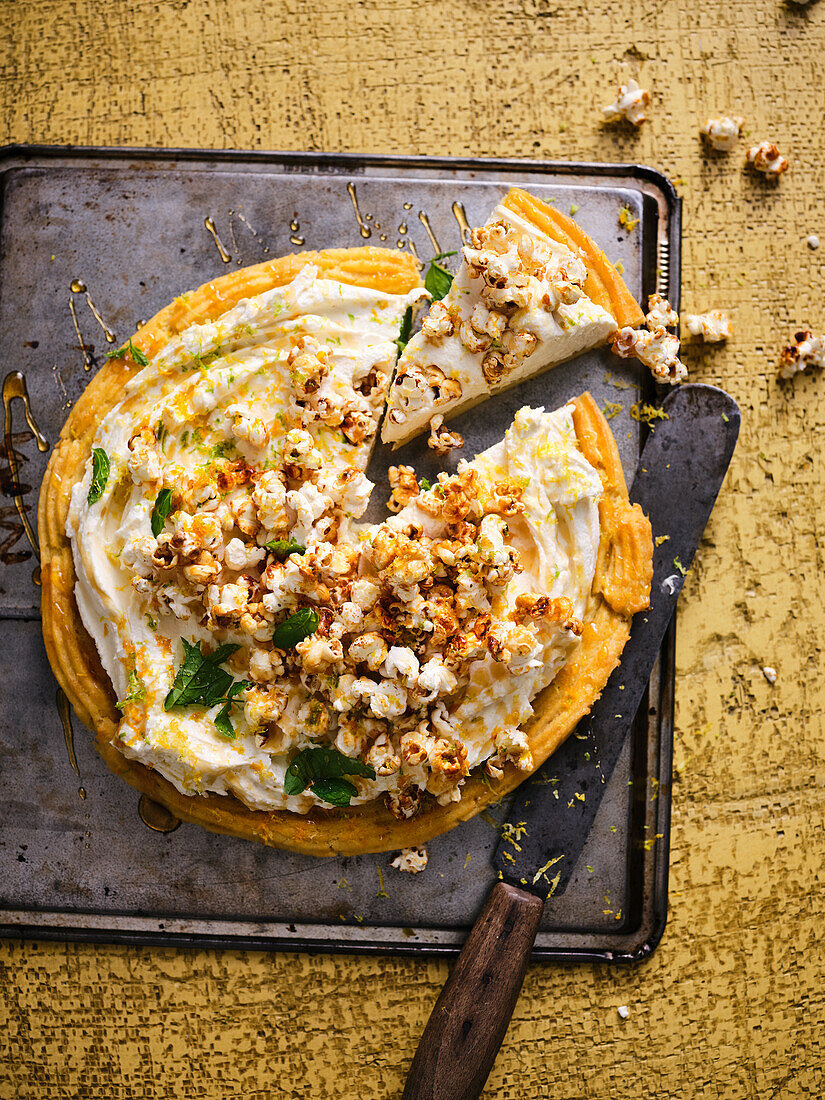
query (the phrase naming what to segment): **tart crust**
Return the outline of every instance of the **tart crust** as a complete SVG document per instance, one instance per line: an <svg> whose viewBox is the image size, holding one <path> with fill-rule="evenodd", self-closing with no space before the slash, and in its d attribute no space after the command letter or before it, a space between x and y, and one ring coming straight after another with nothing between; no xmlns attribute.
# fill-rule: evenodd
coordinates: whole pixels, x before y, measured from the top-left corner
<svg viewBox="0 0 825 1100"><path fill-rule="evenodd" d="M70 544L65 529L72 487L81 475L100 419L120 400L128 377L140 369L129 359L114 359L105 363L71 411L48 466L40 494L38 522L42 559L42 616L45 647L53 670L81 722L96 732L96 746L110 770L181 819L223 833L306 854L322 856L353 855L419 845L471 817L521 783L529 774L508 764L501 779L491 783L477 771L466 780L460 802L441 807L427 795L417 816L400 822L390 814L382 799L348 809L314 810L305 815L284 811L254 811L231 795L184 796L157 772L123 756L115 745L120 716L113 690L89 634L85 630L74 598L75 576ZM563 742L598 697L620 658L634 613L648 606L652 569L651 527L638 505L630 505L617 448L608 424L587 392L575 400L574 423L580 449L601 476L604 492L600 505L600 546L595 578L586 610L581 643L552 683L535 698L534 716L525 727L536 768ZM367 248L300 253L230 273L171 303L138 331L133 342L151 357L187 325L215 318L244 298L291 281L306 262L316 263L324 277L402 294L420 284L415 259L386 249Z"/></svg>
<svg viewBox="0 0 825 1100"><path fill-rule="evenodd" d="M621 276L602 250L572 219L520 188L512 188L502 201L502 205L520 216L552 239L580 255L587 269L588 275L583 287L584 293L596 304L612 315L620 328L627 326L637 327L644 323L644 312L629 290Z"/></svg>

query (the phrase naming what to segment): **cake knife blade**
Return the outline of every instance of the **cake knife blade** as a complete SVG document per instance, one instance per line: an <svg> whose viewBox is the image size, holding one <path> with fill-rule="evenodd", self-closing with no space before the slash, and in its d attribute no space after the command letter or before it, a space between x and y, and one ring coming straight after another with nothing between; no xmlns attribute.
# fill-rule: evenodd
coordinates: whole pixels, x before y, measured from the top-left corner
<svg viewBox="0 0 825 1100"><path fill-rule="evenodd" d="M668 418L657 423L643 450L630 496L650 517L654 535L668 534L670 539L654 548L654 570L650 609L635 616L620 665L579 730L585 739L571 738L538 772L519 787L510 821L527 824L517 848L502 839L493 860L503 879L495 884L432 1011L411 1066L401 1100L476 1100L484 1086L515 1007L552 880L559 873L554 892L566 886L644 692L686 574L703 533L730 462L739 432L740 412L734 400L722 390L705 384L687 384L672 392L662 404ZM553 774L567 788L581 778L580 767L585 762L592 782L593 765L583 757L597 747L605 782L593 785L577 814L565 817L559 811L569 809L565 795L553 796L554 785L540 781ZM559 854L566 867L547 879L544 867Z"/></svg>

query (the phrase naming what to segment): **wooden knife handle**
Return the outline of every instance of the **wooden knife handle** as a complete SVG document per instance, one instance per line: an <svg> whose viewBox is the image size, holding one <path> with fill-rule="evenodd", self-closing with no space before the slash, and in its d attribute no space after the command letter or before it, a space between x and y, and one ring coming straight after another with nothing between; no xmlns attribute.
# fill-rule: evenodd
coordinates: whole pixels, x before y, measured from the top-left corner
<svg viewBox="0 0 825 1100"><path fill-rule="evenodd" d="M510 1021L522 984L543 909L542 899L503 882L498 882L492 890L433 1009L410 1068L402 1100L476 1100L484 1086Z"/></svg>

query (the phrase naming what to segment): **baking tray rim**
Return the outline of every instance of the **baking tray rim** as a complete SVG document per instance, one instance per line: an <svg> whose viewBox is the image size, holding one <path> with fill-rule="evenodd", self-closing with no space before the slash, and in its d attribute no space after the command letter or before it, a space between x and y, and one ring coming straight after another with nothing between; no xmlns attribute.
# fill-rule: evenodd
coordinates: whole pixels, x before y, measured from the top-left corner
<svg viewBox="0 0 825 1100"><path fill-rule="evenodd" d="M203 163L206 170L213 164L297 167L299 171L324 170L337 174L361 174L370 167L413 170L510 172L643 181L660 192L659 206L666 219L665 238L668 246L667 295L678 310L680 295L681 237L681 201L672 182L660 170L631 162L616 163L516 158L274 150L251 150L140 146L97 146L58 144L10 143L0 147L0 178L16 166L13 161L56 160L62 157L86 160ZM173 932L163 929L164 919L152 918L160 926L157 931L83 927L57 924L0 923L0 937L8 939L254 950L299 950L314 953L453 957L460 951L461 943L417 943L289 938L260 935ZM659 811L668 802L662 842L656 846L652 870L653 892L649 901L651 921L642 941L630 950L536 947L531 960L563 963L604 962L636 963L649 958L661 941L667 923L675 672L675 615L669 626L657 660L662 667L661 693L666 705L657 708L660 761L660 790ZM217 926L231 922L210 918L207 923Z"/></svg>

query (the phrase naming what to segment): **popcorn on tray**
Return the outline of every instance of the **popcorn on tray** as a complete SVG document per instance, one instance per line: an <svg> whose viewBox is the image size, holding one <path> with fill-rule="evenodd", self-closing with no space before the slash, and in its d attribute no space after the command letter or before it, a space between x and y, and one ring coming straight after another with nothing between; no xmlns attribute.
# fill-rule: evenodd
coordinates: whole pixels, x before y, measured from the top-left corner
<svg viewBox="0 0 825 1100"><path fill-rule="evenodd" d="M426 868L428 860L428 853L426 847L410 847L402 850L398 856L391 862L391 866L396 869L414 874L420 873Z"/></svg>
<svg viewBox="0 0 825 1100"><path fill-rule="evenodd" d="M687 369L679 359L680 341L675 334L668 332L668 328L678 325L678 315L665 298L657 293L649 296L649 311L646 317L646 329L621 328L611 338L611 348L620 358L636 358L650 369L657 381L674 385L683 382L687 377Z"/></svg>

